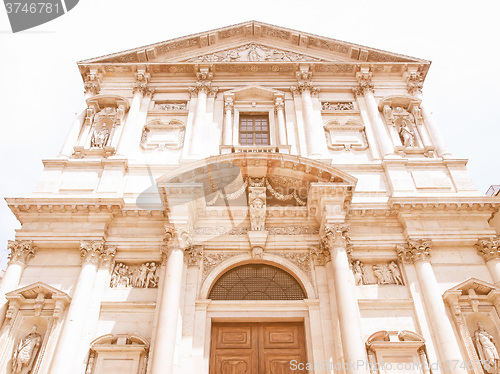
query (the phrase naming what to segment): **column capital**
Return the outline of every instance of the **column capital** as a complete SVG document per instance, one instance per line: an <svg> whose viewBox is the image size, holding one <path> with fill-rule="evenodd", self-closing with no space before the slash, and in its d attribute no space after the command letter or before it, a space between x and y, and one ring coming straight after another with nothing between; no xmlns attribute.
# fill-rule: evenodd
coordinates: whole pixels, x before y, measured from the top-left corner
<svg viewBox="0 0 500 374"><path fill-rule="evenodd" d="M284 109L285 102L283 97L276 97L275 100L275 112L277 112Z"/></svg>
<svg viewBox="0 0 500 374"><path fill-rule="evenodd" d="M419 261L429 261L431 256L431 239L424 239L408 239L407 244L397 246L398 256L404 261L412 263L415 263Z"/></svg>
<svg viewBox="0 0 500 374"><path fill-rule="evenodd" d="M211 82L209 81L197 81L195 87L190 87L189 90L192 96L198 95L200 92L204 92L206 94L210 96L214 96L216 95L218 91L218 87L212 87Z"/></svg>
<svg viewBox="0 0 500 374"><path fill-rule="evenodd" d="M322 243L318 246L311 246L310 248L310 252L313 262L315 266L322 266L326 265L330 260L331 262L331 255L329 249Z"/></svg>
<svg viewBox="0 0 500 374"><path fill-rule="evenodd" d="M350 224L342 223L332 223L328 224L325 224L323 228L322 239L325 246L331 250L332 248L337 247L343 247L347 249L350 241L349 233Z"/></svg>
<svg viewBox="0 0 500 374"><path fill-rule="evenodd" d="M234 99L231 97L226 97L224 101L224 107L226 112L229 111L233 111L234 107Z"/></svg>
<svg viewBox="0 0 500 374"><path fill-rule="evenodd" d="M101 252L100 265L102 267L112 269L114 263L114 259L116 254L116 247L112 246L109 247L105 247L102 253Z"/></svg>
<svg viewBox="0 0 500 374"><path fill-rule="evenodd" d="M356 77L358 82L358 86L353 88L352 89L353 92L355 96L361 96L368 92L374 92L374 85L372 81L372 73L368 71L361 71L356 74Z"/></svg>
<svg viewBox="0 0 500 374"><path fill-rule="evenodd" d="M298 82L296 86L291 86L290 89L294 97L295 95L301 94L305 91L309 91L312 95L318 94L320 90L319 89L314 87L313 83L310 81L300 81L302 82Z"/></svg>
<svg viewBox="0 0 500 374"><path fill-rule="evenodd" d="M104 247L104 243L103 239L98 241L80 241L80 251L82 263L91 263L97 265L101 262L101 257L105 250Z"/></svg>
<svg viewBox="0 0 500 374"><path fill-rule="evenodd" d="M193 245L186 248L185 247L184 254L184 259L185 263L189 266L199 266L203 255L203 246L199 245Z"/></svg>
<svg viewBox="0 0 500 374"><path fill-rule="evenodd" d="M85 93L89 93L93 95L97 95L100 91L101 75L97 73L96 69L91 71L86 77L84 81L84 89Z"/></svg>
<svg viewBox="0 0 500 374"><path fill-rule="evenodd" d="M406 80L408 93L412 95L414 95L422 92L423 84L423 77L421 73L417 72L411 72L407 74Z"/></svg>
<svg viewBox="0 0 500 374"><path fill-rule="evenodd" d="M8 241L8 248L10 252L8 256L9 264L11 263L17 262L25 265L30 258L34 256L36 248L31 241Z"/></svg>
<svg viewBox="0 0 500 374"><path fill-rule="evenodd" d="M134 84L132 89L134 94L138 92L139 92L143 95L151 94L154 93L154 89L153 89L148 86L151 77L150 74L145 72L145 70L139 70L136 74L136 81Z"/></svg>
<svg viewBox="0 0 500 374"><path fill-rule="evenodd" d="M495 259L500 259L500 236L493 237L483 238L478 239L478 243L475 245L477 249L478 254L482 256L486 262Z"/></svg>
<svg viewBox="0 0 500 374"><path fill-rule="evenodd" d="M192 245L192 234L190 228L186 226L181 226L179 227L171 224L167 224L164 228L165 237L164 241L166 244L168 249L176 248L185 249Z"/></svg>

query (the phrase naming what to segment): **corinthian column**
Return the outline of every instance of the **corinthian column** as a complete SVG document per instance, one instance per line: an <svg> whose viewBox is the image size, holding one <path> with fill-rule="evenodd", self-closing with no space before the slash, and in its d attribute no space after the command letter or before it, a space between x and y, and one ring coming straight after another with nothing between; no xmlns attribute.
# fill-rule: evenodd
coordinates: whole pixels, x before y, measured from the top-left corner
<svg viewBox="0 0 500 374"><path fill-rule="evenodd" d="M167 260L162 262L163 281L157 305L158 311L158 316L156 333L152 348L151 374L171 374L173 370L174 352L177 333L178 319L182 287L182 282L184 266L184 254L185 250L190 248L191 244L191 237L188 229L167 225L165 228L165 241L167 245Z"/></svg>
<svg viewBox="0 0 500 374"><path fill-rule="evenodd" d="M286 146L287 144L286 130L284 110L284 98L282 97L276 97L275 102L275 111L277 115L278 128L278 132L279 146Z"/></svg>
<svg viewBox="0 0 500 374"><path fill-rule="evenodd" d="M34 256L35 248L32 241L8 241L8 249L10 250L9 257L10 260L4 274L0 284L0 327L2 326L7 308L8 303L5 294L12 291L17 288L24 270L29 259Z"/></svg>
<svg viewBox="0 0 500 374"><path fill-rule="evenodd" d="M483 238L479 239L476 245L478 252L484 259L496 286L500 286L500 236L488 238Z"/></svg>
<svg viewBox="0 0 500 374"><path fill-rule="evenodd" d="M373 92L372 73L364 69L362 71L357 73L358 86L352 90L355 96L363 96L366 104L371 122L376 135L377 141L382 158L387 155L394 153L394 148L391 143L387 129L380 116L377 103L374 97Z"/></svg>
<svg viewBox="0 0 500 374"><path fill-rule="evenodd" d="M347 365L346 373L369 373L366 366L367 358L364 342L362 338L362 334L358 304L355 295L353 277L349 265L347 244L349 240L348 232L349 226L345 224L326 224L324 228L324 236L323 240L330 252L335 284L335 291L337 302L344 358L346 363L352 363L363 362L357 368Z"/></svg>
<svg viewBox="0 0 500 374"><path fill-rule="evenodd" d="M106 257L107 251L104 247L104 241L82 241L80 247L82 263L82 267L79 276L66 317L54 358L50 372L52 374L64 374L71 373L76 364L76 359L80 340L82 334L87 312L91 298L95 280L100 261L104 257Z"/></svg>
<svg viewBox="0 0 500 374"><path fill-rule="evenodd" d="M460 368L460 365L449 365L450 362L462 362L463 358L460 351L451 323L447 316L444 302L430 261L431 255L431 240L427 239L409 239L407 245L398 248L398 255L406 262L413 263L415 266L418 280L424 301L431 329L436 340L435 346L438 347L440 361L440 367L446 367L450 368L449 373L455 374L462 374L467 372L464 368Z"/></svg>
<svg viewBox="0 0 500 374"><path fill-rule="evenodd" d="M224 102L225 114L225 118L223 134L223 145L228 146L232 145L232 137L233 123L233 119L234 99L231 97L227 97Z"/></svg>

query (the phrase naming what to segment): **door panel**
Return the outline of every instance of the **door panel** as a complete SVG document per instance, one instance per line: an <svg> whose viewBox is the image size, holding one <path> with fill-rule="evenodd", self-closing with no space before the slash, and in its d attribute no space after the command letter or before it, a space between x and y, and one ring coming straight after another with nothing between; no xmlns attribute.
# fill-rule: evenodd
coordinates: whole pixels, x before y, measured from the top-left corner
<svg viewBox="0 0 500 374"><path fill-rule="evenodd" d="M305 374L306 371L291 370L289 361L293 360L297 363L306 363L305 337L303 323L214 323L212 327L212 337L210 359L210 374Z"/></svg>

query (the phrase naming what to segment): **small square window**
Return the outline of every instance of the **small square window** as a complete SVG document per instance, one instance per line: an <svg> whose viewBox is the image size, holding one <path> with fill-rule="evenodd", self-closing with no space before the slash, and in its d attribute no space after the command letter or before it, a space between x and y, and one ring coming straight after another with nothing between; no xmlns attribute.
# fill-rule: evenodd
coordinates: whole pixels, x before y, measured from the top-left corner
<svg viewBox="0 0 500 374"><path fill-rule="evenodd" d="M269 145L269 131L268 116L264 115L240 115L240 144L245 146L264 145Z"/></svg>

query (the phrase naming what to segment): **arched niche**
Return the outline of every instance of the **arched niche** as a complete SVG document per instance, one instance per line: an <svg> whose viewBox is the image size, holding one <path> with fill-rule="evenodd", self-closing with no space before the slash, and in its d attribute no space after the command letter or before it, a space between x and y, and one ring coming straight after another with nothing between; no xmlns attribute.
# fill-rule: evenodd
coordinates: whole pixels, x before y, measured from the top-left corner
<svg viewBox="0 0 500 374"><path fill-rule="evenodd" d="M210 292L218 280L225 274L235 268L250 264L263 264L278 268L294 278L303 290L305 295L305 298L312 299L316 298L316 293L313 285L307 274L301 269L290 261L282 257L264 252L261 258L257 259L253 258L250 254L244 254L232 257L222 262L211 271L203 282L200 291L200 299L209 299Z"/></svg>

